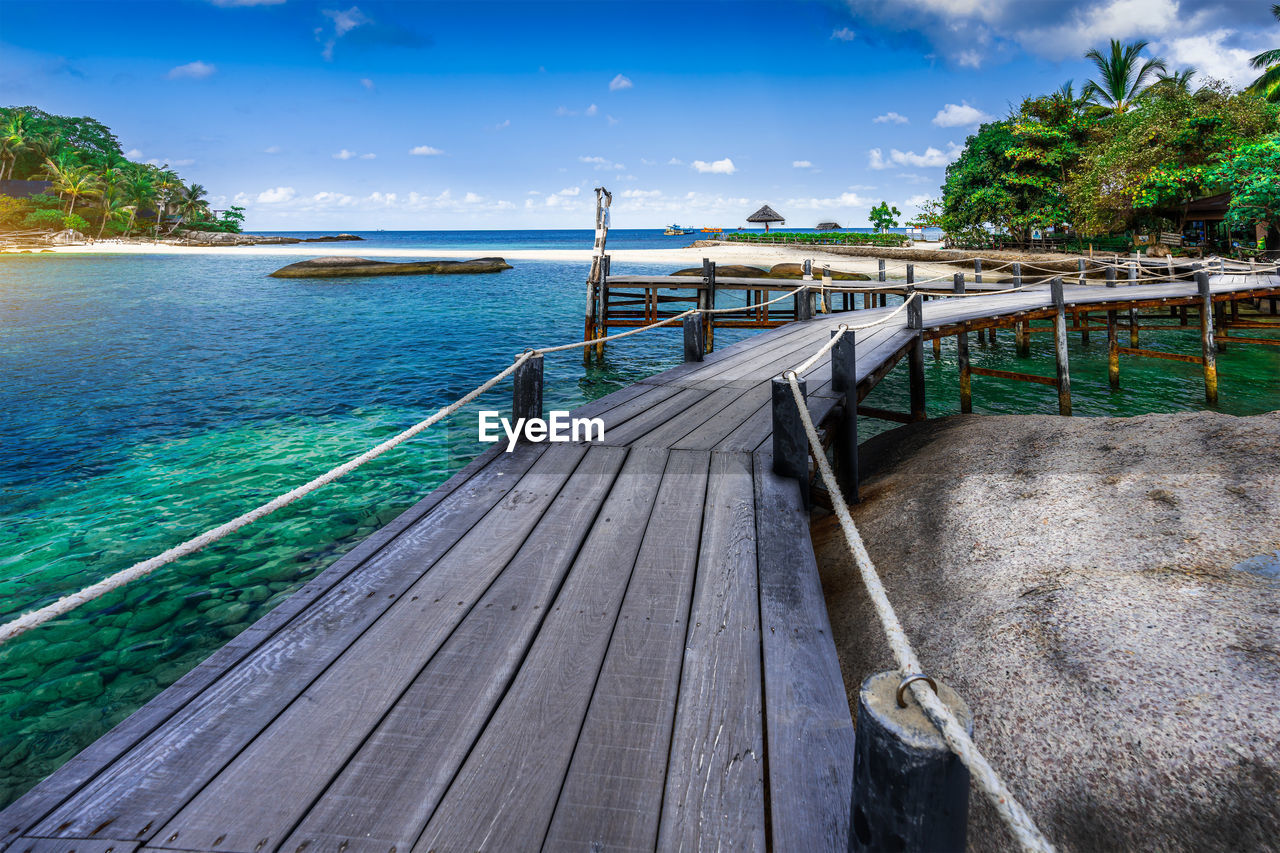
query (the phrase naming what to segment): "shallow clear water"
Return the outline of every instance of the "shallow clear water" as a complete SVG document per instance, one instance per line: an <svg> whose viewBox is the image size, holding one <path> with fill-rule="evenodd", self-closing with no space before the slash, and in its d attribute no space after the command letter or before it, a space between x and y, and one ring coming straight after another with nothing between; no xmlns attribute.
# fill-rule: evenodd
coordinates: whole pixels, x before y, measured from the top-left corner
<svg viewBox="0 0 1280 853"><path fill-rule="evenodd" d="M316 281L270 279L265 275L292 258L200 256L45 256L0 257L0 620L54 600L244 511L390 436L497 373L523 348L580 338L586 266L524 261L500 275ZM416 501L477 453L475 408L506 409L510 385L503 385L461 414L353 474L207 550L0 647L0 807L25 790L217 649L367 535ZM1200 409L1204 394L1197 365L1125 358L1119 394L1107 390L1104 335L1087 348L1071 336L1076 413L1108 415ZM569 409L679 361L679 332L662 330L610 344L605 363L585 370L578 352L547 357L547 407ZM1280 407L1280 353L1276 348L1235 346L1220 356L1222 410L1245 415ZM975 412L1057 412L1053 388L974 377ZM1037 333L1031 361L1015 358L1009 331L995 347L970 343L975 364L1053 374L1051 337ZM939 363L925 350L931 415L958 410L953 344L948 340ZM900 367L867 400L871 405L903 409L908 392ZM1155 346L1195 353L1199 337L1193 330L1161 334ZM474 231L493 243L437 245L513 247L536 237ZM725 345L749 333L719 329L716 344ZM392 235L399 245L432 246L432 240ZM893 425L863 419L864 437ZM627 272L662 273L668 268L628 265ZM566 232L583 248L582 232Z"/></svg>

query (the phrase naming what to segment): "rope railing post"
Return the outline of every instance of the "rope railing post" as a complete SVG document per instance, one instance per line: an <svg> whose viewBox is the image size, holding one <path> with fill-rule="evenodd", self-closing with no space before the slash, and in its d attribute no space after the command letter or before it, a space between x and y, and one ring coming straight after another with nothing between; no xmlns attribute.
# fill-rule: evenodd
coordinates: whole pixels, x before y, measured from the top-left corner
<svg viewBox="0 0 1280 853"><path fill-rule="evenodd" d="M1130 348L1139 348L1139 319L1137 307L1130 307L1129 312L1130 338ZM1136 262L1131 261L1126 264L1128 272L1128 277L1130 285L1136 284L1138 277L1138 271Z"/></svg>
<svg viewBox="0 0 1280 853"><path fill-rule="evenodd" d="M544 359L542 355L533 355L518 366L513 377L512 422L517 423L522 419L542 419L543 410Z"/></svg>
<svg viewBox="0 0 1280 853"><path fill-rule="evenodd" d="M1108 374L1110 389L1115 390L1120 388L1119 371L1119 358L1117 313L1114 309L1106 312L1108 343ZM1113 268L1108 267L1106 271L1106 288L1116 288L1115 272Z"/></svg>
<svg viewBox="0 0 1280 853"><path fill-rule="evenodd" d="M856 367L856 351L855 332L846 328L832 331L832 337L838 337L831 352L832 390L843 395L844 401L836 438L837 477L842 489L855 504L859 500L858 493L858 432L857 415L858 397Z"/></svg>
<svg viewBox="0 0 1280 853"><path fill-rule="evenodd" d="M771 386L773 469L778 475L798 480L803 502L806 509L810 508L809 467L809 445L799 407L806 398L807 386L803 379L796 379L801 402L798 401L786 376L773 378Z"/></svg>
<svg viewBox="0 0 1280 853"><path fill-rule="evenodd" d="M1197 271L1195 277L1200 303L1200 323L1204 377L1206 400L1209 405L1216 406L1218 402L1218 381L1216 363L1215 333L1213 311L1213 300L1208 273Z"/></svg>
<svg viewBox="0 0 1280 853"><path fill-rule="evenodd" d="M909 354L910 413L912 421L923 421L927 418L925 393L923 343L923 307L921 298L913 286L908 285L904 299L908 301L906 310L907 318L907 328L916 332ZM912 267L908 266L909 278L914 279Z"/></svg>
<svg viewBox="0 0 1280 853"><path fill-rule="evenodd" d="M1082 286L1086 284L1086 268L1087 262L1083 257L1077 260L1078 272L1078 284Z"/></svg>
<svg viewBox="0 0 1280 853"><path fill-rule="evenodd" d="M705 344L703 336L703 324L701 316L695 312L683 317L683 353L685 362L700 362L704 360L705 350Z"/></svg>
<svg viewBox="0 0 1280 853"><path fill-rule="evenodd" d="M716 281L716 262L704 258L703 262L704 280L706 287L706 303L704 307L713 312L716 307L717 286ZM707 352L712 352L714 348L714 313L704 313L704 340Z"/></svg>
<svg viewBox="0 0 1280 853"><path fill-rule="evenodd" d="M1030 356L1030 320L1024 317L1017 325L1016 337L1017 347L1017 355L1024 358ZM1022 266L1020 262L1013 262L1012 266L1013 286L1020 289L1023 285Z"/></svg>
<svg viewBox="0 0 1280 853"><path fill-rule="evenodd" d="M965 851L971 772L949 746L941 733L916 702L906 702L901 688L905 679L900 672L891 671L869 676L861 685L856 713L851 818L850 853L893 850L908 851ZM929 677L928 683L936 686L938 697L971 737L974 719L966 703L949 687Z"/></svg>
<svg viewBox="0 0 1280 853"><path fill-rule="evenodd" d="M971 379L968 337L966 332L960 331L956 336L957 357L959 374L961 413L972 413ZM956 272L953 277L953 292L957 294L965 294L964 274Z"/></svg>
<svg viewBox="0 0 1280 853"><path fill-rule="evenodd" d="M1051 281L1051 292L1055 309L1055 318L1056 383L1058 394L1060 415L1070 416L1072 412L1065 310L1065 301L1063 291L1063 281L1061 277L1054 277Z"/></svg>
<svg viewBox="0 0 1280 853"><path fill-rule="evenodd" d="M877 301L884 306L886 299L886 295L882 292L878 294L871 292L864 293L864 308L871 308L876 306ZM878 259L878 270L877 281L882 284L887 282L886 260L882 259Z"/></svg>
<svg viewBox="0 0 1280 853"><path fill-rule="evenodd" d="M609 287L608 277L610 273L611 260L609 255L602 255L601 260L601 286L599 296L599 310L597 323L598 329L598 338L608 337L608 327ZM603 358L604 349L604 341L598 339L595 345L595 352L597 359Z"/></svg>
<svg viewBox="0 0 1280 853"><path fill-rule="evenodd" d="M801 321L807 321L812 319L812 307L811 294L808 287L804 286L794 297L794 308L796 320Z"/></svg>

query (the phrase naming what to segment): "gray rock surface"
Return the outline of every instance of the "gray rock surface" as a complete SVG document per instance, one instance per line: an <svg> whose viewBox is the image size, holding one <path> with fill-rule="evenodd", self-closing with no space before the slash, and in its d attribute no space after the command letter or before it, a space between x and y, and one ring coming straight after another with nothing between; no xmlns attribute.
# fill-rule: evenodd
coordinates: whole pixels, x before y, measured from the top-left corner
<svg viewBox="0 0 1280 853"><path fill-rule="evenodd" d="M329 256L290 264L270 274L273 278L318 278L437 274L472 274L498 272L513 268L501 258L493 257L462 261L434 261L388 262L355 257Z"/></svg>
<svg viewBox="0 0 1280 853"><path fill-rule="evenodd" d="M926 670L956 689L974 711L976 741L1060 850L1275 850L1280 843L1280 587L1274 573L1280 541L1279 412L1245 418L1205 413L1118 418L1000 417L962 416L896 429L864 444L864 499L854 517ZM850 701L866 674L892 668L892 660L838 528L828 520L816 522L813 535ZM1009 837L982 796L973 792L969 844L975 850L1012 849Z"/></svg>

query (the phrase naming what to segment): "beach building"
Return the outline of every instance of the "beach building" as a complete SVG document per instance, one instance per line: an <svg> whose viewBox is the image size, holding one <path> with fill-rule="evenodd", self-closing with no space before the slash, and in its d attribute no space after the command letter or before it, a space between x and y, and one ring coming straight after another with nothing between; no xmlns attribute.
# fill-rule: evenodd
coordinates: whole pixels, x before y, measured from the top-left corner
<svg viewBox="0 0 1280 853"><path fill-rule="evenodd" d="M770 223L774 223L785 224L785 219L768 205L764 204L759 210L747 217L747 222L752 223L763 223L765 226L765 231L768 232Z"/></svg>

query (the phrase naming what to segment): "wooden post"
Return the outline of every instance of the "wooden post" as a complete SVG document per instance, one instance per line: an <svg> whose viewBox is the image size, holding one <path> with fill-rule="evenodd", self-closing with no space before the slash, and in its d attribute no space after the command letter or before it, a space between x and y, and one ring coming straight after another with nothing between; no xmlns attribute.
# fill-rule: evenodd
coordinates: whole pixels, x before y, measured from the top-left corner
<svg viewBox="0 0 1280 853"><path fill-rule="evenodd" d="M983 282L982 275L982 262L981 258L974 258L974 282L979 284Z"/></svg>
<svg viewBox="0 0 1280 853"><path fill-rule="evenodd" d="M717 292L716 277L716 262L704 258L703 262L704 278L706 285L706 307L713 310L716 306L716 296ZM704 321L704 337L707 352L712 352L714 348L714 314L707 313L703 315Z"/></svg>
<svg viewBox="0 0 1280 853"><path fill-rule="evenodd" d="M915 280L914 269L914 264L906 264L906 282L910 291L910 285L913 285Z"/></svg>
<svg viewBox="0 0 1280 853"><path fill-rule="evenodd" d="M683 346L685 362L700 362L704 360L705 344L702 333L703 329L702 319L700 315L693 314L683 317Z"/></svg>
<svg viewBox="0 0 1280 853"><path fill-rule="evenodd" d="M793 299L795 308L795 315L797 320L802 321L807 321L812 319L812 307L811 294L807 286L802 290L794 295Z"/></svg>
<svg viewBox="0 0 1280 853"><path fill-rule="evenodd" d="M1225 303L1220 301L1213 302L1214 329L1224 329L1226 326L1226 320ZM1220 336L1215 335L1216 348L1218 352L1222 352L1226 351L1226 343Z"/></svg>
<svg viewBox="0 0 1280 853"><path fill-rule="evenodd" d="M957 334L956 339L959 374L961 413L972 413L970 362L967 333L962 331ZM960 294L965 293L964 275L956 272L953 276L953 292Z"/></svg>
<svg viewBox="0 0 1280 853"><path fill-rule="evenodd" d="M1065 311L1065 302L1063 292L1063 282L1061 277L1054 277L1051 282L1051 291L1056 310L1055 319L1055 332L1057 383L1059 402L1060 415L1068 416L1072 413Z"/></svg>
<svg viewBox="0 0 1280 853"><path fill-rule="evenodd" d="M1129 309L1130 343L1131 348L1139 348L1139 328L1138 311L1136 307ZM1129 261L1128 266L1128 277L1131 285L1135 284L1138 277L1138 271L1135 263Z"/></svg>
<svg viewBox="0 0 1280 853"><path fill-rule="evenodd" d="M810 507L809 474L809 445L802 421L789 382L783 377L775 377L772 381L772 423L773 469L775 473L798 480L805 507ZM804 379L798 379L801 396L807 399L807 386Z"/></svg>
<svg viewBox="0 0 1280 853"><path fill-rule="evenodd" d="M1078 284L1082 286L1086 284L1086 269L1087 263L1085 259L1081 258L1078 261Z"/></svg>
<svg viewBox="0 0 1280 853"><path fill-rule="evenodd" d="M882 283L886 282L886 263L884 259L878 259L878 276L877 278L878 282Z"/></svg>
<svg viewBox="0 0 1280 853"><path fill-rule="evenodd" d="M1017 355L1021 357L1030 357L1030 319L1024 319L1017 322L1015 329L1015 335L1017 347ZM1015 288L1023 286L1022 268L1019 262L1012 263L1013 284Z"/></svg>
<svg viewBox="0 0 1280 853"><path fill-rule="evenodd" d="M901 689L901 674L893 671L872 675L862 683L858 698L851 811L850 853L869 853L873 851L965 851L970 773L907 690ZM945 684L937 683L937 694L971 736L972 714L962 699ZM904 693L902 707L898 700L899 692Z"/></svg>
<svg viewBox="0 0 1280 853"><path fill-rule="evenodd" d="M919 298L913 299L916 293L914 286L907 286L905 298L911 300L906 310L908 329L916 330L915 340L909 352L910 411L913 422L927 419L926 408L924 374L922 302ZM913 267L908 266L909 277Z"/></svg>
<svg viewBox="0 0 1280 853"><path fill-rule="evenodd" d="M837 477L842 491L847 499L854 502L858 501L858 432L857 417L858 394L857 389L855 332L846 329L831 350L832 389L844 397L843 412L838 426L836 439ZM832 336L839 334L839 330L832 330Z"/></svg>
<svg viewBox="0 0 1280 853"><path fill-rule="evenodd" d="M1119 389L1119 363L1117 321L1117 312L1113 310L1107 310L1108 356L1108 374L1110 387L1114 390ZM1116 285L1115 270L1109 266L1106 271L1106 287L1114 289Z"/></svg>
<svg viewBox="0 0 1280 853"><path fill-rule="evenodd" d="M1214 337L1213 301L1208 274L1198 270L1195 275L1200 301L1200 323L1202 343L1203 369L1207 404L1216 406L1218 402L1218 383L1216 365L1216 351Z"/></svg>
<svg viewBox="0 0 1280 853"><path fill-rule="evenodd" d="M543 394L544 360L542 355L536 355L523 362L513 374L512 422L517 422L521 419L542 418L543 412Z"/></svg>
<svg viewBox="0 0 1280 853"><path fill-rule="evenodd" d="M1074 313L1076 325L1080 329L1082 345L1086 346L1089 344L1088 313L1077 308Z"/></svg>
<svg viewBox="0 0 1280 853"><path fill-rule="evenodd" d="M829 265L823 265L822 272L823 302L823 313L831 313L834 307L831 303L834 301L834 296L829 293L833 282ZM843 309L848 311L848 295L843 293Z"/></svg>
<svg viewBox="0 0 1280 853"><path fill-rule="evenodd" d="M584 325L584 342L589 341L598 336L599 318L599 306L601 298L604 273L601 266L601 259L604 254L609 224L608 210L611 203L611 195L604 187L595 188L596 201L595 238L591 268L587 284L586 314ZM584 362L589 362L592 347L584 345L583 352Z"/></svg>

